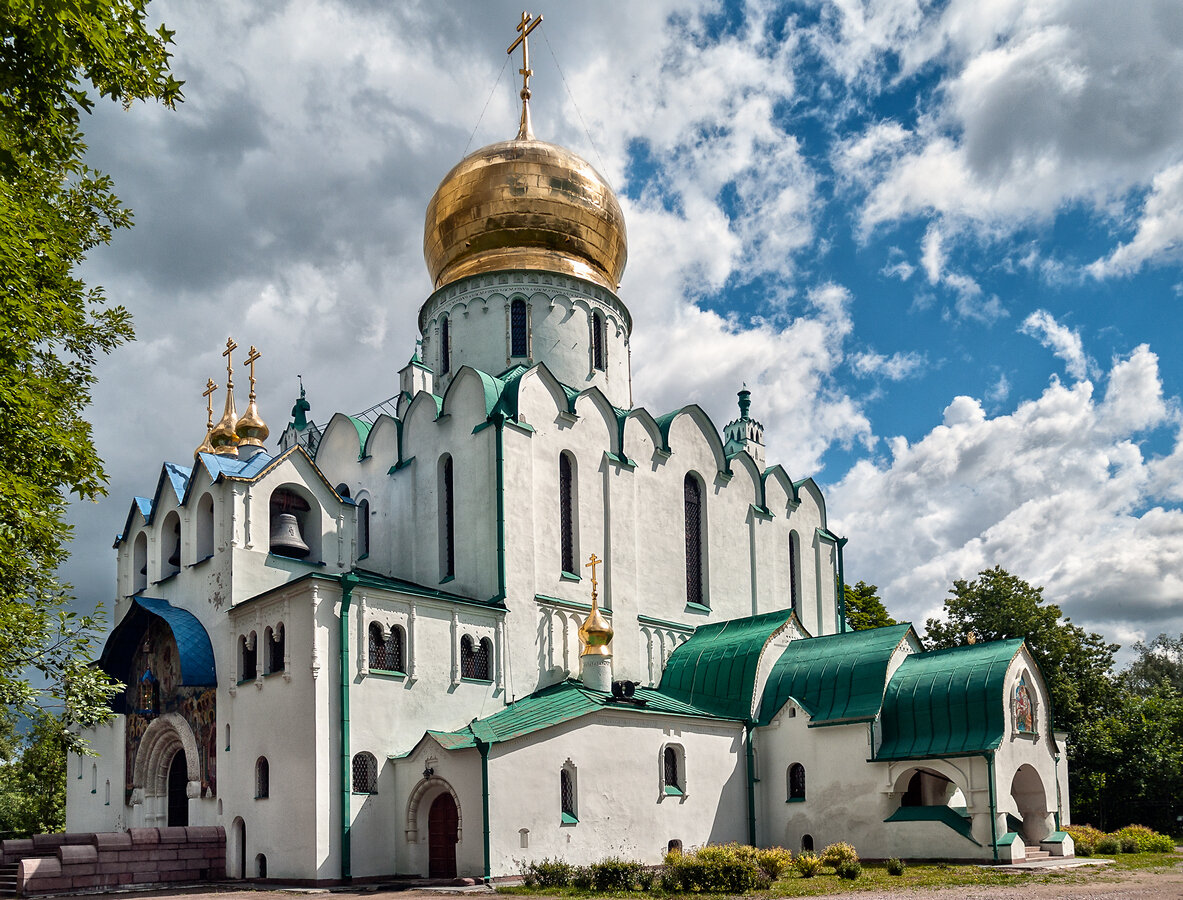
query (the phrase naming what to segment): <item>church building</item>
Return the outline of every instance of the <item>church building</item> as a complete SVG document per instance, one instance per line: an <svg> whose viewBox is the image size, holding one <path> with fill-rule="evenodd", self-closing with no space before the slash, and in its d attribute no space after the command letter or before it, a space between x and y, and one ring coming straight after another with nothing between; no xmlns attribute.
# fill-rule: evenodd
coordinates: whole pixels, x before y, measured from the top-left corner
<svg viewBox="0 0 1183 900"><path fill-rule="evenodd" d="M113 701L114 721L85 734L98 756L69 758L67 824L71 832L185 825L225 827L229 876L323 883L401 875L503 877L544 856L585 864L612 854L655 865L669 849L732 841L802 850L850 840L863 856L1017 861L1033 850L1070 855L1064 734L1055 734L1046 684L1021 638L927 652L910 624L853 632L845 621L842 538L832 531L818 484L767 459L757 396L740 390L737 417L721 429L696 405L654 412L635 404L630 374L632 315L618 288L628 255L624 216L609 183L577 154L533 136L526 57L518 135L465 156L445 177L427 206L423 250L434 288L418 312L419 346L370 411L314 424L303 391L276 446L255 402L256 351L227 342L224 412L194 453L184 446L132 502L116 541L115 623L98 664L126 687ZM249 405L237 414L233 367L248 367ZM524 16L515 50L538 21Z"/></svg>

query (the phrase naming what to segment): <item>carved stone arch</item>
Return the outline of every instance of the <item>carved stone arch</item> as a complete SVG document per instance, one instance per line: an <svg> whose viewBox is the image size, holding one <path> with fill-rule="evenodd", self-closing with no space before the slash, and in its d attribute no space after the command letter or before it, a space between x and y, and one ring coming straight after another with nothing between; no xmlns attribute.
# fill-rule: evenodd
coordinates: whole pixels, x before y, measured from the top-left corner
<svg viewBox="0 0 1183 900"><path fill-rule="evenodd" d="M459 797L449 782L441 777L433 775L420 781L413 790L408 800L405 824L405 833L407 841L411 843L417 843L419 830L418 821L420 807L426 802L443 793L449 793L454 801L457 812L457 844L462 840L462 808Z"/></svg>
<svg viewBox="0 0 1183 900"><path fill-rule="evenodd" d="M167 796L169 766L178 749L185 753L187 783L186 795L191 798L200 797L201 778L199 754L196 739L188 722L177 713L169 713L154 720L145 731L136 754L133 770L133 802L146 796L153 797Z"/></svg>

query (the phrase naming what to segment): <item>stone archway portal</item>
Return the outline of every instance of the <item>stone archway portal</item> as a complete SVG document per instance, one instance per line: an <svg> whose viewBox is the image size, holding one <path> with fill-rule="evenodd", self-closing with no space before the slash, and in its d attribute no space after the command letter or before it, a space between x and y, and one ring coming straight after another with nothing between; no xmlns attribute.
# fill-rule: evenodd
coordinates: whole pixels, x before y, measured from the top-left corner
<svg viewBox="0 0 1183 900"><path fill-rule="evenodd" d="M441 793L433 801L428 814L429 878L455 878L457 873L456 862L456 847L458 836L458 810L450 793Z"/></svg>

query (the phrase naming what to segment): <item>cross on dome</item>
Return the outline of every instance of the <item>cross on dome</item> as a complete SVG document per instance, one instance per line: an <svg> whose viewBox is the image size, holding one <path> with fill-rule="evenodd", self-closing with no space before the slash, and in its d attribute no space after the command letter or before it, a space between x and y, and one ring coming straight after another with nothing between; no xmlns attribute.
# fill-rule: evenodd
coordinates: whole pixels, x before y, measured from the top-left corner
<svg viewBox="0 0 1183 900"><path fill-rule="evenodd" d="M511 56L518 46L522 46L522 68L518 70L523 79L520 95L523 105L518 137L519 140L534 139L529 109L529 101L531 94L529 87L529 79L533 73L529 63L529 53L528 36L543 20L542 14L534 17L523 10L520 20L515 29L519 34L507 49L507 54Z"/></svg>

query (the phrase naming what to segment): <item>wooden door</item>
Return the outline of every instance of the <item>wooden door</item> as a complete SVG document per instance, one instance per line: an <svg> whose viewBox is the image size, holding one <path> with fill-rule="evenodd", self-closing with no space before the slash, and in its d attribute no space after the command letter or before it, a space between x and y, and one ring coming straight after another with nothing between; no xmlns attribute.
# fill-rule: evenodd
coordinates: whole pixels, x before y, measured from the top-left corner
<svg viewBox="0 0 1183 900"><path fill-rule="evenodd" d="M429 878L456 878L456 847L458 832L458 811L452 796L446 792L436 798L431 805L428 817L429 849Z"/></svg>

